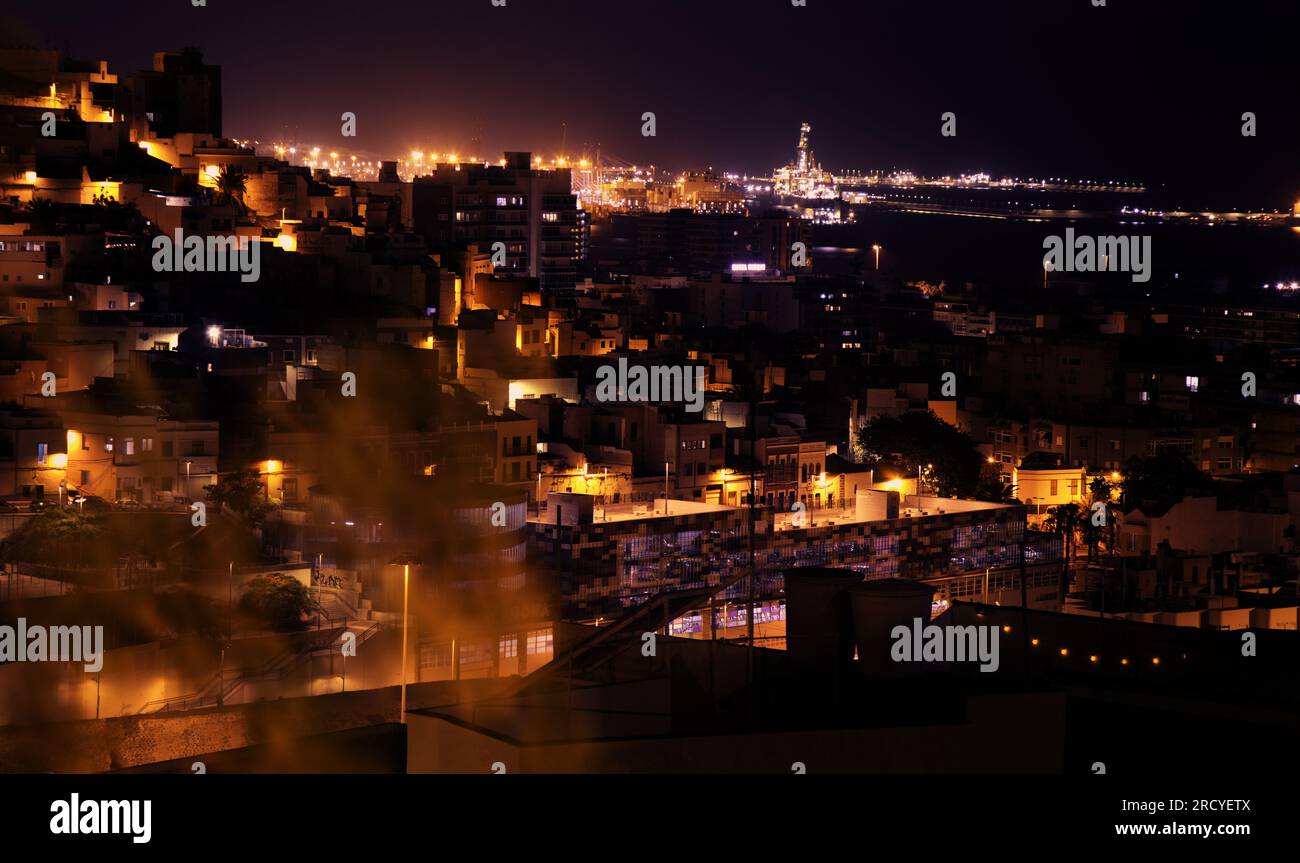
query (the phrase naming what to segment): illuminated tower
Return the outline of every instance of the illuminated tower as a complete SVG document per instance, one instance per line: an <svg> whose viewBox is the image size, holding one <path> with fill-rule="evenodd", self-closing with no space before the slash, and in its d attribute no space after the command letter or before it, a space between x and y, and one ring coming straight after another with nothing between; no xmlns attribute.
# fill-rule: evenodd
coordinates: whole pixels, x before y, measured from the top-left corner
<svg viewBox="0 0 1300 863"><path fill-rule="evenodd" d="M806 122L801 125L798 147L796 165L799 173L806 173L812 169L815 164L810 143L811 126Z"/></svg>

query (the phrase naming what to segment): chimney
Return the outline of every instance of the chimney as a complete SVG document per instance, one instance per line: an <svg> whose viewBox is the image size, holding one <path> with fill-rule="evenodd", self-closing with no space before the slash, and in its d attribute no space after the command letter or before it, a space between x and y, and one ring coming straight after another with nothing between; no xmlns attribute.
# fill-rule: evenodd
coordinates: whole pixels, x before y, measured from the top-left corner
<svg viewBox="0 0 1300 863"><path fill-rule="evenodd" d="M891 632L896 626L903 625L911 628L916 617L926 624L930 621L934 588L919 582L900 579L886 579L857 584L850 591L853 624L861 674L877 676L895 676L906 673L918 673L922 666L918 663L898 663L893 661L890 655L892 644Z"/></svg>
<svg viewBox="0 0 1300 863"><path fill-rule="evenodd" d="M795 665L808 671L829 673L838 664L848 664L852 660L854 645L852 610L849 594L850 588L861 583L862 575L854 570L814 567L785 570L787 652Z"/></svg>

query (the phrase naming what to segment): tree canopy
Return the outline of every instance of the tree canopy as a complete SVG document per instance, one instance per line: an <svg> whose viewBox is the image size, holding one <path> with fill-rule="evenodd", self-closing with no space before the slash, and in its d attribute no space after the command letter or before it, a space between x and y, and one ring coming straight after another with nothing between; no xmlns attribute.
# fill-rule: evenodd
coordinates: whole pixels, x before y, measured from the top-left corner
<svg viewBox="0 0 1300 863"><path fill-rule="evenodd" d="M217 485L204 486L209 500L228 507L254 525L260 525L276 507L265 498L265 484L260 481L258 471L251 469L245 469L228 474L220 479Z"/></svg>
<svg viewBox="0 0 1300 863"><path fill-rule="evenodd" d="M239 608L268 628L278 631L292 631L304 628L306 616L317 609L317 603L311 597L307 588L294 578L283 573L274 573L265 575L259 575L250 580L239 602Z"/></svg>
<svg viewBox="0 0 1300 863"><path fill-rule="evenodd" d="M898 417L883 416L875 418L862 428L858 436L858 449L867 464L892 463L912 475L920 466L923 470L926 490L942 496L974 497L981 489L987 493L1000 490L989 487L980 489L984 460L968 435L931 412L906 412Z"/></svg>
<svg viewBox="0 0 1300 863"><path fill-rule="evenodd" d="M1121 482L1123 510L1130 511L1139 508L1149 511L1161 510L1188 496L1206 496L1215 494L1214 482L1181 453L1169 450L1150 457L1130 459Z"/></svg>

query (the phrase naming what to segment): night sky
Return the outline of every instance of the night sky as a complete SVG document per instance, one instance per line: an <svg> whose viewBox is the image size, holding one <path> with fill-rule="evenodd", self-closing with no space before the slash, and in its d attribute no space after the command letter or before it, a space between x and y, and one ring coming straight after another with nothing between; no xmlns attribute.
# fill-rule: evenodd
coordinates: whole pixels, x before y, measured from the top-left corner
<svg viewBox="0 0 1300 863"><path fill-rule="evenodd" d="M922 172L1144 180L1231 207L1288 207L1300 194L1300 131L1294 45L1285 41L1300 25L1295 2L1186 3L1116 0L1096 9L1089 0L811 0L801 9L784 0L511 0L501 9L484 0L317 0L295 3L213 0L197 9L187 0L60 2L22 3L21 25L0 25L6 42L27 38L86 59L107 58L117 71L147 67L152 50L196 45L224 69L226 134L334 146L392 158L417 146L466 153L477 134L485 158L509 148L556 154L566 122L570 155L589 147L630 162L759 172L789 161L800 121L812 122L817 156L830 169L903 167ZM355 143L339 137L339 114L354 110L360 122ZM1241 137L1241 112L1258 114L1258 138ZM957 113L958 137L940 137L940 114ZM639 135L643 111L657 112L658 137Z"/></svg>

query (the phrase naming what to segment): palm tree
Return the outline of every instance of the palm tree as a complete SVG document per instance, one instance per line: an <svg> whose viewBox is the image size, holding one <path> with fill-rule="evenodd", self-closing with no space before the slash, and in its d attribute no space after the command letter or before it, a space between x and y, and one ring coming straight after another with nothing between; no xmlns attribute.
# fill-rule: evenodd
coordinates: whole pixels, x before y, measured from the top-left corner
<svg viewBox="0 0 1300 863"><path fill-rule="evenodd" d="M1012 504L1019 503L1014 489L1010 484L1003 481L998 477L987 477L982 479L976 491L976 499L986 502Z"/></svg>
<svg viewBox="0 0 1300 863"><path fill-rule="evenodd" d="M248 177L241 168L229 166L223 166L220 172L215 178L217 200L233 207L242 214L246 209L243 198L247 190Z"/></svg>
<svg viewBox="0 0 1300 863"><path fill-rule="evenodd" d="M34 228L39 232L46 233L53 231L59 219L61 212L59 204L52 199L34 197L27 204L24 211L27 218L29 218Z"/></svg>
<svg viewBox="0 0 1300 863"><path fill-rule="evenodd" d="M1043 528L1048 532L1056 534L1062 538L1064 553L1061 580L1062 594L1066 591L1069 579L1069 567L1075 548L1077 535L1085 523L1085 518L1079 504L1071 502L1049 508L1047 517L1043 523Z"/></svg>
<svg viewBox="0 0 1300 863"><path fill-rule="evenodd" d="M1105 521L1105 531L1093 531L1096 535L1090 548L1090 559L1092 558L1095 545L1103 539L1108 550L1113 556L1115 549L1119 508L1113 499L1118 484L1098 475L1090 484L1090 491L1092 495L1092 503L1104 503Z"/></svg>

